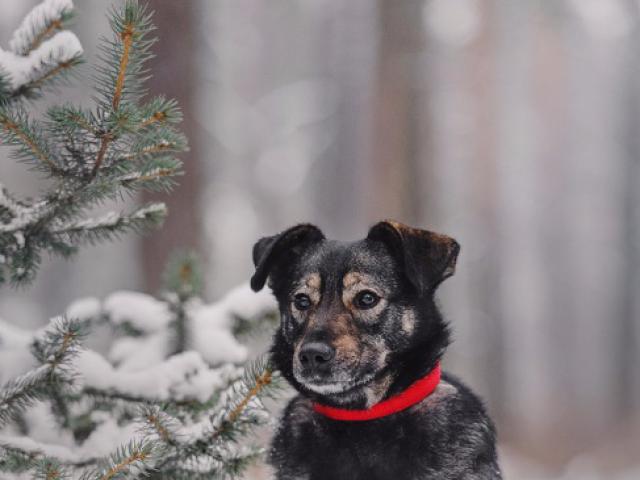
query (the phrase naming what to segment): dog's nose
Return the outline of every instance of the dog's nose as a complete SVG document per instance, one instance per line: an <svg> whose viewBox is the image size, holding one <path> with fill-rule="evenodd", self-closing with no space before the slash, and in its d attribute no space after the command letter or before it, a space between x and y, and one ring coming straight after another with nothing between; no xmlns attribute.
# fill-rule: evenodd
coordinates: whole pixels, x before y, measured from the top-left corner
<svg viewBox="0 0 640 480"><path fill-rule="evenodd" d="M326 366L333 358L335 354L335 349L328 344L323 342L311 342L303 345L302 346L299 353L299 359L302 365L307 368L316 369Z"/></svg>

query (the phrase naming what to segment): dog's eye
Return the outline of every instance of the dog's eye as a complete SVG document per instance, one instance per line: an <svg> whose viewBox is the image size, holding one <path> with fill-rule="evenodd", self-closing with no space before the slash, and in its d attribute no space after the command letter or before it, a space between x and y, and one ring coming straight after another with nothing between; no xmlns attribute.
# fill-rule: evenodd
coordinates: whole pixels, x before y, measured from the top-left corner
<svg viewBox="0 0 640 480"><path fill-rule="evenodd" d="M380 299L378 295L373 292L368 290L364 290L359 293L358 294L355 299L355 304L357 308L362 309L366 309L374 307Z"/></svg>
<svg viewBox="0 0 640 480"><path fill-rule="evenodd" d="M305 294L296 294L293 302L296 309L301 311L308 310L311 306L311 300L309 296Z"/></svg>

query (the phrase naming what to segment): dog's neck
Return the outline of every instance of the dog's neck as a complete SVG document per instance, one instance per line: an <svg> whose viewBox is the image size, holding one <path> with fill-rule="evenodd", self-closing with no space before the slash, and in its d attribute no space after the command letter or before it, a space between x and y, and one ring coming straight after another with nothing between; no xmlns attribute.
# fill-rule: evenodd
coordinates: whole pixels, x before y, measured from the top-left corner
<svg viewBox="0 0 640 480"><path fill-rule="evenodd" d="M381 402L375 404L369 408L363 409L351 409L337 408L314 402L313 409L318 413L334 420L345 421L365 421L378 419L390 416L408 409L413 406L420 403L434 392L438 386L441 378L441 371L439 362L430 373L418 380L401 393Z"/></svg>
<svg viewBox="0 0 640 480"><path fill-rule="evenodd" d="M441 351L417 350L406 353L394 362L394 366L384 370L381 374L369 383L339 399L334 398L336 406L349 409L368 409L379 403L401 394L417 381L423 378L433 371L443 355Z"/></svg>
<svg viewBox="0 0 640 480"><path fill-rule="evenodd" d="M394 364L392 371L392 376L393 380L384 394L378 401L385 400L403 391L416 381L431 372L440 361L444 352L445 346L425 345L400 355Z"/></svg>

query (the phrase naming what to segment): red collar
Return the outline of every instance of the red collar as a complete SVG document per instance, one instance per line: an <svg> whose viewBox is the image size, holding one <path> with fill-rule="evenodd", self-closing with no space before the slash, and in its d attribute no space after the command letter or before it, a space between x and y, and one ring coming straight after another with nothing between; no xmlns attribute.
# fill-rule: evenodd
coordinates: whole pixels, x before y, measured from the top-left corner
<svg viewBox="0 0 640 480"><path fill-rule="evenodd" d="M359 410L342 409L314 403L312 408L319 413L334 420L349 421L363 421L381 418L406 409L418 403L430 395L436 388L440 382L441 374L440 364L438 362L433 369L424 377L418 380L402 392L388 399L376 404L369 409Z"/></svg>

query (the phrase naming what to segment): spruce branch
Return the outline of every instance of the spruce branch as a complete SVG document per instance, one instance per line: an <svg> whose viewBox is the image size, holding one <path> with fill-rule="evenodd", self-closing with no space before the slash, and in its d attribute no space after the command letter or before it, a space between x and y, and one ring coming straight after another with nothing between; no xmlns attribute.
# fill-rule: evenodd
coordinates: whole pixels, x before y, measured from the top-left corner
<svg viewBox="0 0 640 480"><path fill-rule="evenodd" d="M151 469L157 453L152 443L144 441L132 441L128 445L120 447L116 453L106 460L107 466L101 469L92 476L96 480L111 480L117 478L134 478L142 473L146 470Z"/></svg>
<svg viewBox="0 0 640 480"><path fill-rule="evenodd" d="M178 466L164 467L160 471L151 473L149 477L153 480L209 480L215 478L237 478L245 471L247 467L259 460L264 453L264 449L254 448L244 448L239 451L235 450L225 451L222 455L210 456L203 455L194 457L181 461Z"/></svg>
<svg viewBox="0 0 640 480"><path fill-rule="evenodd" d="M44 87L55 85L72 73L72 69L82 62L82 47L76 36L68 31L61 31L43 41L40 45L23 56L12 52L7 52L0 48L0 66L5 74L6 79L9 86L9 94L3 103L12 102L19 102L24 98L34 98L40 96Z"/></svg>
<svg viewBox="0 0 640 480"><path fill-rule="evenodd" d="M167 99L162 96L153 98L148 104L141 107L143 115L139 128L143 129L151 125L158 123L164 124L173 123L178 123L182 121L182 115L176 101L172 99Z"/></svg>
<svg viewBox="0 0 640 480"><path fill-rule="evenodd" d="M62 18L56 18L54 19L50 19L47 24L44 25L44 29L36 34L27 47L24 52L20 52L24 55L28 53L36 48L41 44L43 40L51 36L56 31L62 30L63 26Z"/></svg>
<svg viewBox="0 0 640 480"><path fill-rule="evenodd" d="M17 54L25 56L40 46L42 42L64 28L69 21L73 18L73 3L69 0L46 0L31 10L24 19L21 25L14 33L9 44L12 51Z"/></svg>
<svg viewBox="0 0 640 480"><path fill-rule="evenodd" d="M134 27L132 23L128 22L120 34L120 37L122 41L122 52L120 60L119 69L112 102L113 110L118 110L124 87L125 77L129 60L130 51L133 43Z"/></svg>
<svg viewBox="0 0 640 480"><path fill-rule="evenodd" d="M167 446L172 447L177 447L181 440L179 431L180 423L175 419L162 410L160 406L156 405L143 407L140 416L143 420L144 430L146 434L152 436L154 435Z"/></svg>
<svg viewBox="0 0 640 480"><path fill-rule="evenodd" d="M38 90L58 79L65 79L64 75L71 72L72 68L81 64L82 62L81 58L78 56L65 60L56 62L51 64L43 63L42 67L38 75L36 75L28 82L21 86L21 90L31 92Z"/></svg>
<svg viewBox="0 0 640 480"><path fill-rule="evenodd" d="M159 421L169 434L166 438L173 439L172 443L163 441L163 436L147 419L148 427L164 445L165 453L156 467L161 474L152 477L157 479L172 478L181 478L189 472L196 478L206 478L198 475L214 475L234 477L250 462L255 460L262 452L261 448L239 448L235 443L248 429L264 423L268 415L259 399L275 394L279 381L275 376L268 360L263 358L250 363L245 369L244 375L232 383L220 396L220 400L212 404L208 413L209 417L195 428L190 428L190 435L183 437L176 426L174 418L156 409L152 411L151 420Z"/></svg>
<svg viewBox="0 0 640 480"><path fill-rule="evenodd" d="M240 401L230 413L225 421L228 424L236 422L237 420L244 411L251 400L259 396L267 386L271 384L273 379L273 373L271 367L267 365L264 370L251 378L253 385Z"/></svg>
<svg viewBox="0 0 640 480"><path fill-rule="evenodd" d="M192 251L180 251L174 253L168 261L163 274L164 289L172 294L166 295L170 310L174 315L174 320L171 324L174 330L174 345L172 351L178 353L185 350L187 343L189 319L187 309L188 302L202 291L203 276L198 256Z"/></svg>
<svg viewBox="0 0 640 480"><path fill-rule="evenodd" d="M110 212L99 218L76 221L73 221L52 229L51 233L66 242L73 243L96 243L105 239L110 239L128 232L143 232L161 224L167 214L166 206L161 203L153 203L139 208L128 214Z"/></svg>
<svg viewBox="0 0 640 480"><path fill-rule="evenodd" d="M0 65L0 108L4 107L11 99L11 87L9 77L6 71Z"/></svg>
<svg viewBox="0 0 640 480"><path fill-rule="evenodd" d="M107 151L109 144L115 137L111 132L106 132L101 135L100 142L100 148L99 148L91 175L95 177L101 166Z"/></svg>
<svg viewBox="0 0 640 480"><path fill-rule="evenodd" d="M42 131L42 127L34 122L30 122L25 112L20 109L13 111L0 108L0 126L2 126L2 134L0 137L6 145L14 145L19 147L15 155L16 156L27 161L34 157L40 163L41 167L46 167L45 171L54 174L59 173L60 169L52 157L51 148L43 140Z"/></svg>
<svg viewBox="0 0 640 480"><path fill-rule="evenodd" d="M190 250L174 252L169 259L163 273L163 286L166 291L177 293L178 297L186 300L201 293L203 286L203 275L200 258L195 251Z"/></svg>
<svg viewBox="0 0 640 480"><path fill-rule="evenodd" d="M48 380L49 367L43 365L13 380L9 381L3 385L0 390L0 426L4 425L36 400L44 398L45 394L44 386Z"/></svg>
<svg viewBox="0 0 640 480"><path fill-rule="evenodd" d="M50 471L63 475L69 472L88 480L124 478L137 478L144 474L158 480L182 478L235 478L264 452L261 448L241 445L239 440L259 425L264 425L269 417L261 399L275 394L279 382L267 358L260 359L247 365L243 374L238 368L224 367L212 377L211 369L193 371L195 363L184 354L179 357L170 356L166 361L172 373L180 364L187 384L176 378L176 387L160 387L155 393L135 387L137 380L162 373L162 368L153 367L149 370L123 371L117 376L114 369L97 354L84 351L79 359L80 366L78 373L83 375L82 388L69 389L64 386L73 378L71 369L64 370L64 355L71 355L81 329L69 331L62 320L58 320L50 329L38 335L33 345L33 352L38 360L52 366L56 372L46 386L47 398L53 400L54 412L61 428L71 431L79 442L98 432L102 418L107 412L111 421L122 423L139 422L142 426L140 434L105 461L97 456L78 455L49 445L28 441L23 437L1 437L0 453L14 462L6 466L8 472L33 470L48 465ZM167 269L165 284L172 287L166 301L174 302L176 298L191 299L199 287L198 261L192 253L175 256ZM238 289L220 301L220 310L236 311L241 301L246 312L248 298ZM86 312L82 318L118 314L98 305L80 301L74 312ZM196 385L201 392L204 380L211 391L209 398L184 397L184 393ZM195 313L189 307L184 310L187 316ZM147 451L139 445L149 445L152 451ZM58 408L56 394L64 408ZM134 311L141 309L130 304ZM93 443L100 437L91 437ZM0 470L4 467L0 459Z"/></svg>
<svg viewBox="0 0 640 480"><path fill-rule="evenodd" d="M125 188L138 188L143 187L146 189L156 191L169 191L175 182L175 176L181 174L180 170L181 165L173 159L170 158L154 160L136 171L131 172L124 175L118 179Z"/></svg>
<svg viewBox="0 0 640 480"><path fill-rule="evenodd" d="M71 381L70 368L70 362L77 353L81 336L80 327L78 322L62 318L55 318L43 333L42 337L34 342L32 349L33 354L40 363L38 367L8 382L0 388L0 427L34 402L47 397L50 386Z"/></svg>
<svg viewBox="0 0 640 480"><path fill-rule="evenodd" d="M71 475L67 468L66 468L56 459L45 457L37 462L35 468L34 477L32 478L39 480L67 480L71 479Z"/></svg>
<svg viewBox="0 0 640 480"><path fill-rule="evenodd" d="M73 70L79 62L82 49L76 37L63 28L73 12L71 0L46 0L22 25L15 48L22 53L0 51L0 142L13 148L15 157L32 165L55 182L40 198L18 200L4 190L0 196L0 283L10 279L15 285L33 279L41 262L42 252L65 256L75 253L81 244L109 240L129 231L140 232L160 225L167 212L161 208L140 209L128 214L118 213L94 221L86 213L106 200L122 201L123 197L142 190L168 192L182 173L181 163L174 155L188 149L186 138L174 127L182 118L176 101L159 96L143 103L141 99L149 73L145 66L155 39L150 35L153 30L150 12L134 0L127 0L121 8L112 10L110 20L113 36L101 42L101 63L96 67L94 109L65 105L48 108L46 121L40 122L31 118L24 100ZM2 59L18 57L23 67L5 73Z"/></svg>
<svg viewBox="0 0 640 480"><path fill-rule="evenodd" d="M6 472L19 473L27 471L34 468L37 464L38 458L38 454L0 442L0 472Z"/></svg>
<svg viewBox="0 0 640 480"><path fill-rule="evenodd" d="M97 137L100 132L96 126L97 120L93 114L75 106L70 105L51 106L46 113L49 119L49 128L53 133L58 129L65 132L71 133L79 130L83 130Z"/></svg>

